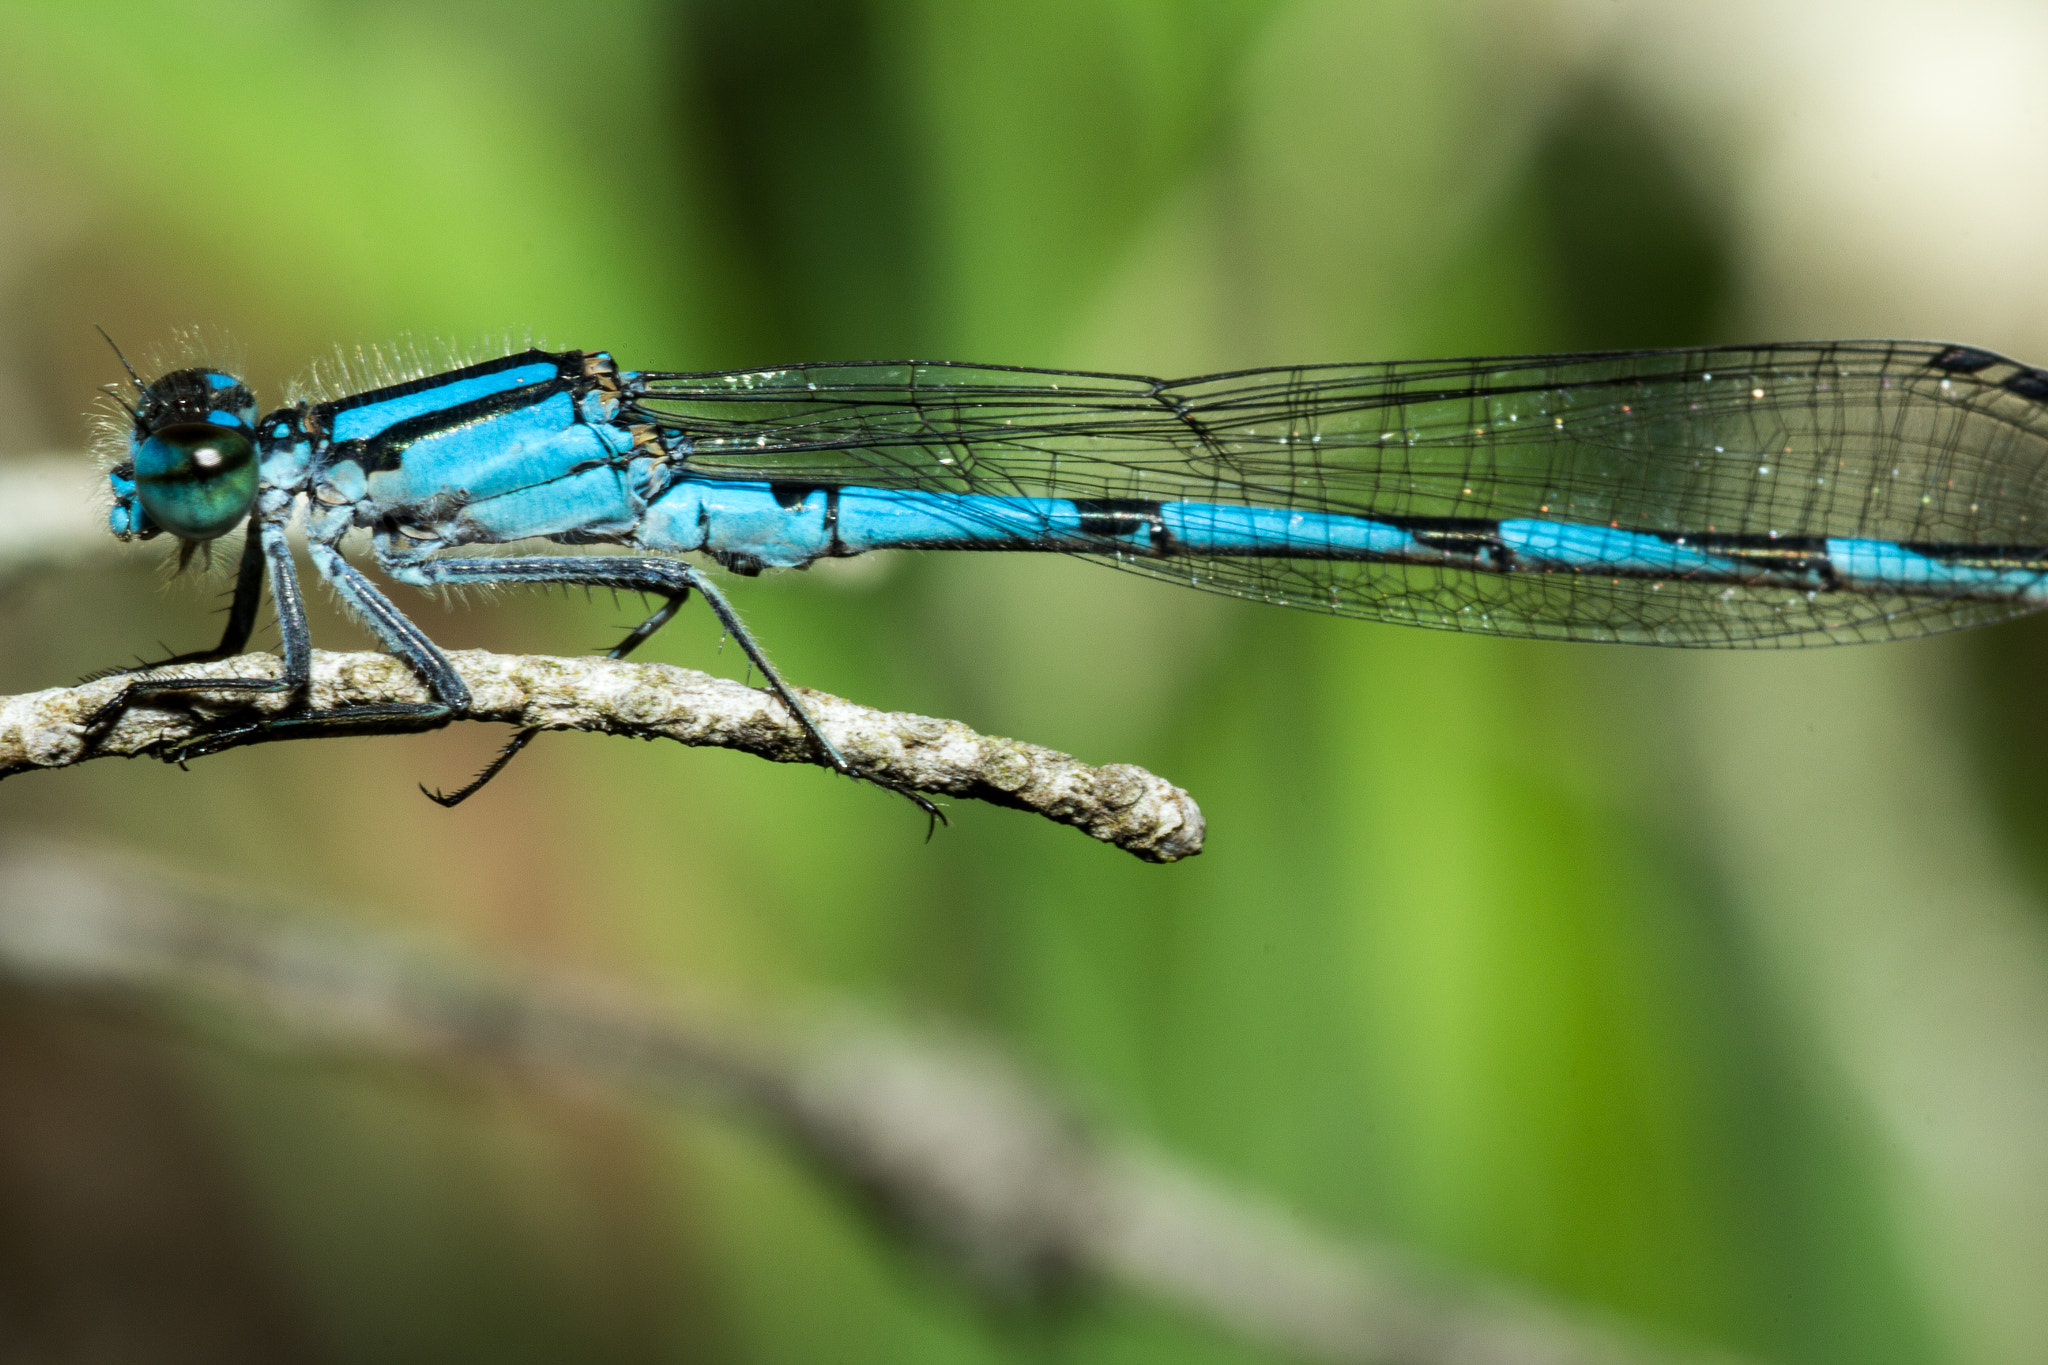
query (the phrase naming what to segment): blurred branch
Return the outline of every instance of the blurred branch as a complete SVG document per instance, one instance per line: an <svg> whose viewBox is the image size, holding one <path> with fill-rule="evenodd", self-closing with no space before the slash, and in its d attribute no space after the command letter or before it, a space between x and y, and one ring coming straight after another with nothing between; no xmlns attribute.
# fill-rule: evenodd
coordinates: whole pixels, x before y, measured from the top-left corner
<svg viewBox="0 0 2048 1365"><path fill-rule="evenodd" d="M0 574L40 565L59 565L109 554L118 544L107 531L101 505L94 500L104 492L105 476L93 460L83 456L49 456L0 462Z"/></svg>
<svg viewBox="0 0 2048 1365"><path fill-rule="evenodd" d="M1062 753L1019 741L980 735L959 722L869 709L827 694L797 688L820 728L861 774L901 788L977 800L1033 812L1154 862L1172 862L1201 852L1203 817L1189 794L1135 765L1088 766ZM817 762L815 749L773 694L729 680L665 664L460 651L450 656L472 692L471 718L548 729L572 729L735 749L780 762ZM85 724L134 678L120 676L0 700L0 777L107 756L173 755L177 744L204 733L221 716L281 710L282 696L192 693L188 709L133 708L95 745L87 744ZM385 654L315 652L311 703L315 709L427 700L423 686L401 662ZM273 654L255 655L160 670L154 676L205 677L276 676L283 665Z"/></svg>
<svg viewBox="0 0 2048 1365"><path fill-rule="evenodd" d="M1091 1131L991 1049L875 1027L744 1028L594 984L555 979L507 980L463 962L360 933L242 914L164 889L161 878L114 875L81 858L48 852L0 857L0 970L34 984L192 993L231 1002L349 1047L489 1059L557 1077L602 1080L665 1093L709 1091L742 1101L874 1203L896 1227L987 1288L1016 1299L1091 1280L1126 1285L1263 1346L1331 1365L1699 1365L1728 1359L1656 1347L1597 1313L1551 1304L1520 1290L1425 1272L1399 1250L1344 1241L1309 1228L1277 1206L1217 1182L1140 1141Z"/></svg>

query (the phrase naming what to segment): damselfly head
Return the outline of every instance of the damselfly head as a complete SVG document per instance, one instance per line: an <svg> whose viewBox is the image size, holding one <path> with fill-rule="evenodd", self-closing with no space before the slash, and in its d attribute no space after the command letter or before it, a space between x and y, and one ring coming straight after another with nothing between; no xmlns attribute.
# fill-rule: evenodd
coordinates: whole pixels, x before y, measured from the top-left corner
<svg viewBox="0 0 2048 1365"><path fill-rule="evenodd" d="M144 386L134 406L128 458L109 473L116 501L109 520L114 534L122 538L147 538L164 530L188 542L210 541L237 527L251 508L258 488L258 461L254 432L257 410L249 388L233 375L210 367L175 370Z"/></svg>

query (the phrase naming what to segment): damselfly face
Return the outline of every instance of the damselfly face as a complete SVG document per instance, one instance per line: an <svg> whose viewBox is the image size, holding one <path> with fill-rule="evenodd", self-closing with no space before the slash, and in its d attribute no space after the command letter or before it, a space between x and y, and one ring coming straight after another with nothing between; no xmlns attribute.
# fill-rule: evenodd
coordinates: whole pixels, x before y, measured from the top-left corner
<svg viewBox="0 0 2048 1365"><path fill-rule="evenodd" d="M252 430L257 414L253 397L243 382L224 372L204 367L172 371L145 387L135 408L129 459L110 472L115 501L110 517L111 530L119 538L149 538L163 530L192 543L213 540L238 526L251 509L258 487L258 458Z"/></svg>

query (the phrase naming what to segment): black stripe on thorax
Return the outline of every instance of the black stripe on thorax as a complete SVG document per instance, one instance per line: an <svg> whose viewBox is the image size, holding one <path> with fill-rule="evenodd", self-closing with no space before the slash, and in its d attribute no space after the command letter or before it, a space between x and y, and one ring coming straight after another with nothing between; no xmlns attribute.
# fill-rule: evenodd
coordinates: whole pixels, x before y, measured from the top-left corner
<svg viewBox="0 0 2048 1365"><path fill-rule="evenodd" d="M546 362L555 363L559 379L582 377L585 371L584 353L575 351L557 353L531 348L524 351L382 387L311 405L325 414L335 414L382 403L394 398L441 387L468 379Z"/></svg>
<svg viewBox="0 0 2048 1365"><path fill-rule="evenodd" d="M411 444L427 437L545 401L574 387L573 380L559 378L496 393L445 409L428 412L397 422L373 436L332 444L328 463L349 458L360 463L366 474L401 469L405 452Z"/></svg>

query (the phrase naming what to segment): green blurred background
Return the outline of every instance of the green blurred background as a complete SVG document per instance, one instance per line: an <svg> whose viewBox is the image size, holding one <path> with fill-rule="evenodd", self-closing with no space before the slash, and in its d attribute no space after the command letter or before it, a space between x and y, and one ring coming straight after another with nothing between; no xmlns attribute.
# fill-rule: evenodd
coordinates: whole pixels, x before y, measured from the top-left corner
<svg viewBox="0 0 2048 1365"><path fill-rule="evenodd" d="M934 841L903 803L805 767L581 736L546 736L484 796L442 813L413 789L462 780L503 736L493 729L243 750L194 767L101 763L0 786L3 828L136 853L266 898L456 940L484 955L782 1008L833 1001L1000 1038L1098 1123L1139 1133L1328 1229L1384 1239L1771 1362L2037 1361L2048 1338L2048 867L2043 625L1878 649L1719 656L1495 641L1349 623L1230 602L1067 562L899 556L730 585L787 675L810 686L1168 775L1202 801L1212 838L1192 864L1156 868L1019 814L962 805ZM234 337L264 398L338 345L530 336L659 369L907 356L1178 374L1272 363L1843 335L1944 335L2048 360L2038 159L2048 29L2032 4L1589 5L1541 0L724 0L596 4L213 2L0 7L0 455L83 450L83 410L118 371L93 325L140 353L199 323ZM23 995L1 1007L0 1317L55 1336L178 1262L178 1309L130 1352L18 1359L1244 1362L1259 1353L1140 1300L1106 1292L1022 1316L991 1311L748 1123L594 1099L550 1101L476 1077L317 1061L201 1030L95 1022ZM212 641L221 580L165 582L156 545L12 585L0 621L0 692L44 688L140 655ZM445 646L572 654L607 644L637 604L510 593L420 618ZM643 656L733 673L707 615L687 611ZM315 637L327 649L364 643L323 601Z"/></svg>

